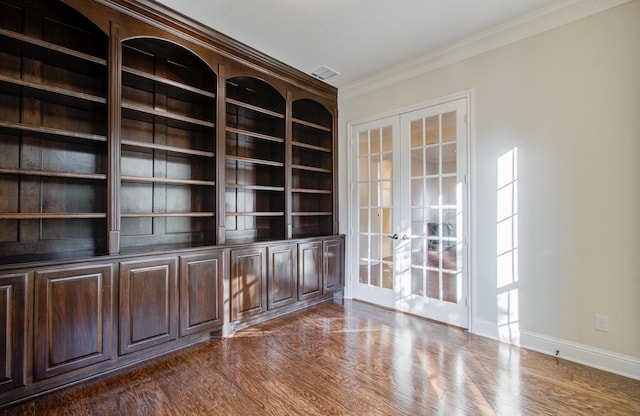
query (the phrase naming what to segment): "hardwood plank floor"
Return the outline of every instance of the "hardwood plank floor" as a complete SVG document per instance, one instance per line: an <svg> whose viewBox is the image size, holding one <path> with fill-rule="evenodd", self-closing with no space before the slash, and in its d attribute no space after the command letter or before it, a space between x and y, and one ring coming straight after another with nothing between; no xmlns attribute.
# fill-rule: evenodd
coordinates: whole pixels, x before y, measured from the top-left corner
<svg viewBox="0 0 640 416"><path fill-rule="evenodd" d="M345 301L341 303L329 303L237 333L233 338L207 342L91 382L65 389L2 411L0 415L102 415L448 415L640 415L640 381L627 378L469 334L464 331L358 302Z"/></svg>

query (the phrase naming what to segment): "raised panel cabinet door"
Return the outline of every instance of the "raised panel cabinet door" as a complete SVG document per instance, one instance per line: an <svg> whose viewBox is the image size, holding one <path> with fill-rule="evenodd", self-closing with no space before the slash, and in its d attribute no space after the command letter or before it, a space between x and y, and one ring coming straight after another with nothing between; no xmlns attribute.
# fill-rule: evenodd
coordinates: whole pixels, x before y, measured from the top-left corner
<svg viewBox="0 0 640 416"><path fill-rule="evenodd" d="M267 296L265 288L266 284L267 265L266 258L266 248L259 248L237 249L231 249L231 320L236 321L241 319L259 314L266 311L267 302Z"/></svg>
<svg viewBox="0 0 640 416"><path fill-rule="evenodd" d="M224 251L218 251L203 254L180 256L180 336L185 336L194 333L219 329L223 323L222 279L225 273Z"/></svg>
<svg viewBox="0 0 640 416"><path fill-rule="evenodd" d="M323 259L324 263L323 286L323 293L333 292L341 290L344 284L344 239L340 238L341 239L335 239L323 241Z"/></svg>
<svg viewBox="0 0 640 416"><path fill-rule="evenodd" d="M178 314L177 257L165 258L124 262L120 264L120 354L123 355L144 349L173 340L177 338Z"/></svg>
<svg viewBox="0 0 640 416"><path fill-rule="evenodd" d="M268 271L268 308L272 309L291 304L296 302L297 294L297 248L296 244L288 244L268 247L268 258L269 262Z"/></svg>
<svg viewBox="0 0 640 416"><path fill-rule="evenodd" d="M34 314L35 336L35 362L34 375L36 380L42 379L85 367L113 358L113 322L114 306L113 283L113 268L111 264L80 265L52 270L35 271L35 305Z"/></svg>
<svg viewBox="0 0 640 416"><path fill-rule="evenodd" d="M298 247L298 265L299 269L298 278L298 300L303 300L315 297L321 294L322 268L322 241L313 242L301 243Z"/></svg>
<svg viewBox="0 0 640 416"><path fill-rule="evenodd" d="M27 273L22 273L0 275L0 339L5 342L0 342L0 393L24 385L24 353L26 345L26 295Z"/></svg>

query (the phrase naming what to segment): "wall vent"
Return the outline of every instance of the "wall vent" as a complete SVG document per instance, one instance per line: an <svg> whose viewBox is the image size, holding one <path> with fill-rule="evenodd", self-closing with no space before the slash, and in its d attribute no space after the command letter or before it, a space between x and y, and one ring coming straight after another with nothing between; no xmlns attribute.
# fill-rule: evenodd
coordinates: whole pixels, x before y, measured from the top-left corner
<svg viewBox="0 0 640 416"><path fill-rule="evenodd" d="M325 65L322 65L311 72L311 75L321 80L326 80L340 74L338 72L332 69Z"/></svg>

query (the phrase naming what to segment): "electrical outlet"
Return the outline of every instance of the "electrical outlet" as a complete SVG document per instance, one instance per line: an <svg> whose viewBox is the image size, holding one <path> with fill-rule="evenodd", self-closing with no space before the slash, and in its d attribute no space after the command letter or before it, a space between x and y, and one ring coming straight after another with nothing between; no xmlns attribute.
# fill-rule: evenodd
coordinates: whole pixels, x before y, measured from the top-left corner
<svg viewBox="0 0 640 416"><path fill-rule="evenodd" d="M608 332L608 316L604 315L596 314L595 317L595 329L599 331Z"/></svg>

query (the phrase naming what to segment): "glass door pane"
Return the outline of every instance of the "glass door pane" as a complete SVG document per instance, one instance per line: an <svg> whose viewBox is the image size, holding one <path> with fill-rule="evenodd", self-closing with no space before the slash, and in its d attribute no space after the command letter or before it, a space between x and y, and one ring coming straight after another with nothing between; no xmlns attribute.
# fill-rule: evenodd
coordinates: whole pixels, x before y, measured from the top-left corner
<svg viewBox="0 0 640 416"><path fill-rule="evenodd" d="M359 248L359 283L375 287L393 289L393 267L394 257L393 236L394 195L393 168L393 133L392 126L378 126L358 132L357 177L358 200Z"/></svg>
<svg viewBox="0 0 640 416"><path fill-rule="evenodd" d="M457 129L455 111L410 120L411 166L411 209L412 213L411 232L411 294L441 301L457 303L462 299L458 290L461 271L459 259L462 253L462 247L458 239L458 232L461 228L457 215L462 204L458 189L456 146Z"/></svg>

